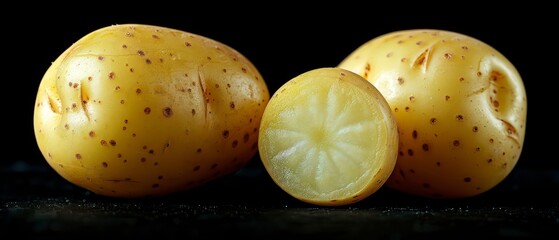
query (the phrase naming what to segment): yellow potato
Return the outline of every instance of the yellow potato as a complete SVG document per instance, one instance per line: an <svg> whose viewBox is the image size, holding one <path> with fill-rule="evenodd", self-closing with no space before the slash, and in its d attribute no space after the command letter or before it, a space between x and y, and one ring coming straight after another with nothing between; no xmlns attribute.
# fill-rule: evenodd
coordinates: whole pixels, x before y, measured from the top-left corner
<svg viewBox="0 0 559 240"><path fill-rule="evenodd" d="M519 159L524 141L526 123L527 99L522 79L513 65L505 57L492 47L474 38L457 33L437 30L407 30L385 34L362 45L347 57L339 66L359 74L367 79L376 86L389 103L398 124L400 140L399 155L395 169L387 185L401 191L422 196L440 198L459 198L477 195L494 187L510 173Z"/></svg>
<svg viewBox="0 0 559 240"><path fill-rule="evenodd" d="M318 205L335 206L351 204L364 199L378 190L386 181L393 170L397 155L398 139L396 123L387 103L378 90L360 76L349 71L337 68L321 68L306 72L292 79L277 90L267 106L262 118L259 139L259 148L261 160L267 171L278 186L292 196L302 201Z"/></svg>
<svg viewBox="0 0 559 240"><path fill-rule="evenodd" d="M79 40L57 58L44 75L37 93L34 116L35 135L40 150L52 168L69 181L98 194L119 197L139 197L163 195L191 188L236 171L245 164L256 154L258 133L261 116L269 99L268 89L259 72L248 59L230 47L205 37L182 31L155 26L130 24L109 26L90 33Z"/></svg>

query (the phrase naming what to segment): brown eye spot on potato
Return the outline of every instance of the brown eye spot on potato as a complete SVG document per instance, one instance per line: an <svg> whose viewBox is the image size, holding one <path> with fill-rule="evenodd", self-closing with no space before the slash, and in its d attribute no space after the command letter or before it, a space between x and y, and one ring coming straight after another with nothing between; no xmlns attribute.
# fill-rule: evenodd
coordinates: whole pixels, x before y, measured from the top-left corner
<svg viewBox="0 0 559 240"><path fill-rule="evenodd" d="M75 153L75 158L77 159L81 159L82 158L81 154L77 153L76 155Z"/></svg>
<svg viewBox="0 0 559 240"><path fill-rule="evenodd" d="M498 108L500 104L499 105L499 101L495 100L493 101L493 105L495 108ZM497 110L499 109L495 109Z"/></svg>
<svg viewBox="0 0 559 240"><path fill-rule="evenodd" d="M460 141L458 140L454 140L453 142L453 146L457 147L460 146Z"/></svg>
<svg viewBox="0 0 559 240"><path fill-rule="evenodd" d="M145 108L144 109L144 113L147 115L149 115L151 111L151 108L147 107Z"/></svg>
<svg viewBox="0 0 559 240"><path fill-rule="evenodd" d="M437 123L437 119L433 117L433 118L430 119L430 124L433 125Z"/></svg>
<svg viewBox="0 0 559 240"><path fill-rule="evenodd" d="M172 116L173 114L173 112L171 108L170 107L166 107L163 109L163 113L164 117L168 118Z"/></svg>

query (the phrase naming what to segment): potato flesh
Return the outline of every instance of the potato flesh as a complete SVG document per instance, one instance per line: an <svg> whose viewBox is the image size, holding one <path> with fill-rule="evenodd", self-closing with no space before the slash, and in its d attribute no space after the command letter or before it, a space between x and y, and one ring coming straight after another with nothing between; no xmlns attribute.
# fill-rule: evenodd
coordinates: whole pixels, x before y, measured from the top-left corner
<svg viewBox="0 0 559 240"><path fill-rule="evenodd" d="M388 186L413 194L431 197L454 198L473 196L488 190L503 180L514 167L520 155L525 133L526 109L526 96L522 80L513 65L502 55L486 44L467 36L450 32L431 30L418 30L391 33L372 40L359 48L345 59L339 66L351 70L365 77L379 89L390 105L398 123L400 134L400 145L399 156L394 173L389 181Z"/></svg>
<svg viewBox="0 0 559 240"><path fill-rule="evenodd" d="M81 39L59 57L47 71L39 88L35 113L35 131L38 144L49 164L60 174L71 182L97 193L112 196L135 197L166 194L190 188L235 171L248 162L256 154L259 120L269 97L266 86L256 68L244 56L227 46L201 36L166 28L141 25L117 25L95 31Z"/></svg>
<svg viewBox="0 0 559 240"><path fill-rule="evenodd" d="M332 68L323 68L304 73L282 86L272 98L265 111L262 122L259 143L260 155L264 165L276 183L289 194L303 201L320 205L342 205L359 201L376 191L383 185L393 169L396 157L397 141L396 126L388 105L377 90L360 77L350 72Z"/></svg>

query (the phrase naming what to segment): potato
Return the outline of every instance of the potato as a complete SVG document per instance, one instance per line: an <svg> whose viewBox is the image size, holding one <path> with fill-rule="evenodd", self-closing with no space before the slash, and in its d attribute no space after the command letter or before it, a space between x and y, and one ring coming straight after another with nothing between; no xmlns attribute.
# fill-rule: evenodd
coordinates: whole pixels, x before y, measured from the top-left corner
<svg viewBox="0 0 559 240"><path fill-rule="evenodd" d="M241 54L230 47L205 37L187 32L157 26L124 24L106 27L95 31L83 37L58 57L46 72L41 82L37 93L34 116L34 125L36 140L42 153L52 168L68 181L98 194L117 197L136 197L159 196L192 188L237 171L256 154L259 122L269 98L268 89L261 75L252 63Z"/></svg>
<svg viewBox="0 0 559 240"><path fill-rule="evenodd" d="M349 71L337 68L319 68L304 73L290 80L277 90L266 107L261 122L259 138L259 151L262 163L276 184L293 197L308 203L327 206L337 206L351 204L364 199L374 193L386 182L394 167L397 156L398 137L396 123L387 102L375 87L360 76Z"/></svg>
<svg viewBox="0 0 559 240"><path fill-rule="evenodd" d="M522 79L512 63L492 47L474 38L453 32L427 29L423 30L408 30L389 33L373 39L359 47L340 63L339 67L350 70L366 78L378 88L390 105L399 127L399 155L394 172L386 185L409 194L438 198L463 198L477 195L494 187L510 173L520 157L525 135L527 107L527 99Z"/></svg>

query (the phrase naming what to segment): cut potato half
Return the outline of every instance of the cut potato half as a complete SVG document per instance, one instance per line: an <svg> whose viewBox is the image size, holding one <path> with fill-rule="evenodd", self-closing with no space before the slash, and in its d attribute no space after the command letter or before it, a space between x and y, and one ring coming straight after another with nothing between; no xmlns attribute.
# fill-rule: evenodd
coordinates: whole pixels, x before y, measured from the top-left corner
<svg viewBox="0 0 559 240"><path fill-rule="evenodd" d="M259 146L260 156L264 166L276 184L293 197L305 202L318 205L331 206L345 205L357 202L369 196L380 188L391 174L397 157L398 143L397 126L387 102L376 88L362 77L349 71L337 68L320 68L302 74L294 78L278 89L268 104L264 112L259 132Z"/></svg>

